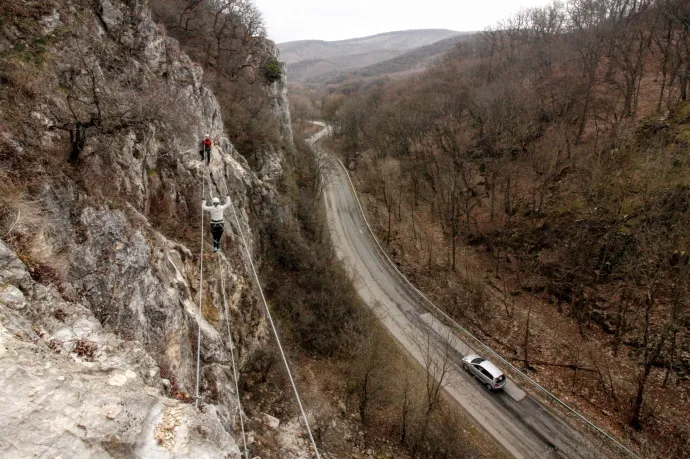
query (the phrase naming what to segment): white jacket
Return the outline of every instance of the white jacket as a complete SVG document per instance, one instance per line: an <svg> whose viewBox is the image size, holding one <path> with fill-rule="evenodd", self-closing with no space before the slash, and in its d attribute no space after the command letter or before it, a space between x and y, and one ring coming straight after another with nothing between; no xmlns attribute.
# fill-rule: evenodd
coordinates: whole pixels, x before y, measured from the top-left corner
<svg viewBox="0 0 690 459"><path fill-rule="evenodd" d="M211 213L211 221L224 221L224 210L229 207L230 203L230 197L226 196L225 204L220 205L216 206L207 206L205 198L202 202L202 209Z"/></svg>

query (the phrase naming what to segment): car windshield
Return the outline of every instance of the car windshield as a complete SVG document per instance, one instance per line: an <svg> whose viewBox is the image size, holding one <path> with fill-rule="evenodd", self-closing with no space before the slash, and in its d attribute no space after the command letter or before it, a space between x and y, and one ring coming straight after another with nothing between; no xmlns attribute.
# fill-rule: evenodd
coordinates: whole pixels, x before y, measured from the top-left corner
<svg viewBox="0 0 690 459"><path fill-rule="evenodd" d="M498 382L502 382L505 378L504 375L501 375L496 378L497 383Z"/></svg>
<svg viewBox="0 0 690 459"><path fill-rule="evenodd" d="M480 357L477 357L470 362L473 364L479 364L485 361L486 360Z"/></svg>

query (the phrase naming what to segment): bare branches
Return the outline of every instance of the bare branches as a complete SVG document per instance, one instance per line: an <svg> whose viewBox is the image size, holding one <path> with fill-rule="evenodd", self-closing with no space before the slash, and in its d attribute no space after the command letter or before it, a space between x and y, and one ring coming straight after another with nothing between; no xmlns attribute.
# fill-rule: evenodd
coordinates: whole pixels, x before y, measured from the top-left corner
<svg viewBox="0 0 690 459"><path fill-rule="evenodd" d="M175 95L160 83L151 82L153 89L143 95L135 82L130 82L113 76L106 76L100 59L106 59L109 54L108 49L91 49L79 44L75 53L77 57L71 66L62 71L60 78L60 84L64 98L51 98L46 105L55 129L66 131L69 135L69 161L75 163L79 160L89 138L95 135L110 135L128 129L137 129L148 124L175 129L174 125L179 124L180 118L171 107L176 107Z"/></svg>
<svg viewBox="0 0 690 459"><path fill-rule="evenodd" d="M261 64L262 56L265 52L265 42L266 32L262 16L252 0L177 0L170 2L155 0L152 4L157 17L174 33L190 45L193 57L203 63L204 67L214 70L217 77L221 75L232 80L242 78L253 81Z"/></svg>

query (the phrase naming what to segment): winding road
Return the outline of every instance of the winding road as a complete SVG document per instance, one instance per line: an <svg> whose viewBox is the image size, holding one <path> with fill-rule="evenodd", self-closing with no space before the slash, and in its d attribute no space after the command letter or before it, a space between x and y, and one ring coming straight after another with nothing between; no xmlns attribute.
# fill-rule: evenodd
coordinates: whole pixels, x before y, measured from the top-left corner
<svg viewBox="0 0 690 459"><path fill-rule="evenodd" d="M602 451L578 432L510 381L503 392L492 393L461 369L461 358L473 350L450 329L434 317L407 283L402 279L382 253L369 230L347 172L338 160L324 152L317 142L328 133L324 124L316 123L325 128L307 141L318 155L326 179L325 199L329 229L337 253L355 279L357 291L395 338L425 368L432 366L437 373L445 369L445 388L448 394L511 455L517 458L546 458L557 457L580 458L604 458L610 453ZM427 350L431 347L434 363L430 364Z"/></svg>

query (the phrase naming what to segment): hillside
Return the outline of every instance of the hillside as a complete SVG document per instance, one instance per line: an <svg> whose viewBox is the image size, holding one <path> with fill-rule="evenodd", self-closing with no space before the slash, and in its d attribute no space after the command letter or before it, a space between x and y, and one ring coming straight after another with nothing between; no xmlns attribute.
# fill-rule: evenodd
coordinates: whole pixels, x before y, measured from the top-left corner
<svg viewBox="0 0 690 459"><path fill-rule="evenodd" d="M438 450L439 439L450 439L444 447L468 451L472 457L500 457L490 438L461 413L441 409L433 421L424 420L424 370L411 364L361 304L351 280L324 234L321 206L323 187L319 165L308 147L293 138L284 67L263 30L251 0L242 3L244 16L222 9L223 4L178 0L54 0L0 3L0 395L6 414L0 427L0 457L10 459L33 457L116 458L201 458L279 457L289 459L313 457L317 443L323 459L382 456L406 459L421 451ZM219 227L200 206L215 196L226 202L220 252L213 252L210 239ZM241 25L216 29L212 38L193 32L216 21ZM406 418L394 416L402 389L406 393ZM208 134L213 142L206 162L200 158L201 142ZM302 401L299 407L288 376L288 361ZM276 328L269 327L268 310L274 314ZM379 382L372 387L372 362ZM401 430L407 433L407 442L397 441ZM280 332L284 347L279 351L276 337ZM178 28L180 16L191 29ZM305 418L315 434L307 433Z"/></svg>
<svg viewBox="0 0 690 459"><path fill-rule="evenodd" d="M338 56L328 59L315 59L305 60L289 65L288 69L290 81L298 82L306 84L311 84L318 83L333 77L339 75L364 67L386 61L399 55L399 51L385 50L374 50L366 53Z"/></svg>
<svg viewBox="0 0 690 459"><path fill-rule="evenodd" d="M336 41L326 41L308 40L289 42L278 44L281 57L288 65L288 73L292 82L303 82L320 78L324 75L332 76L338 73L350 71L391 59L404 53L409 50L431 44L457 35L461 32L439 29L411 30L385 33L367 37Z"/></svg>
<svg viewBox="0 0 690 459"><path fill-rule="evenodd" d="M622 3L597 1L560 3L522 12L454 48L440 64L412 78L367 85L331 85L321 103L299 101L306 114L320 107L333 128L335 143L364 197L365 209L394 262L447 313L552 392L645 457L689 457L690 431L684 420L690 418L690 291L690 241L687 230L690 220L690 78L690 3L679 0Z"/></svg>
<svg viewBox="0 0 690 459"><path fill-rule="evenodd" d="M395 57L369 65L350 72L343 72L319 75L319 77L302 82L307 83L322 83L326 85L337 85L349 80L355 80L388 76L394 78L400 78L424 71L432 64L438 62L459 43L472 39L473 33L464 33L428 45L413 49Z"/></svg>

